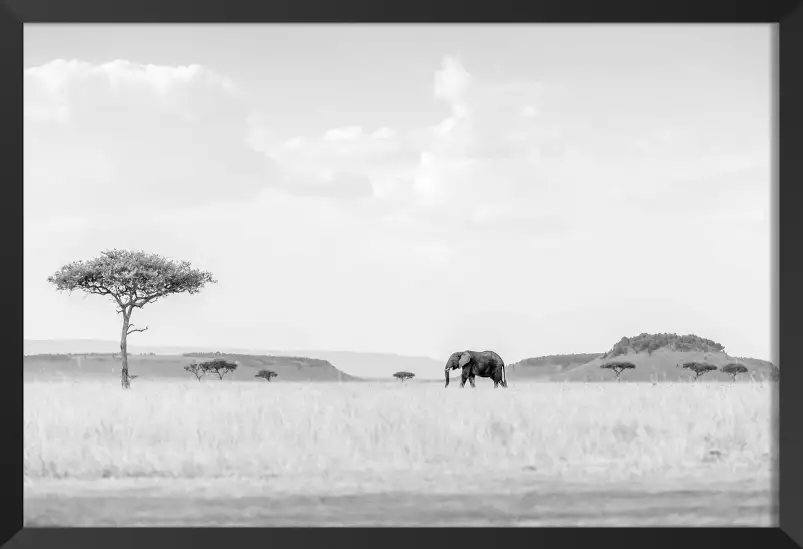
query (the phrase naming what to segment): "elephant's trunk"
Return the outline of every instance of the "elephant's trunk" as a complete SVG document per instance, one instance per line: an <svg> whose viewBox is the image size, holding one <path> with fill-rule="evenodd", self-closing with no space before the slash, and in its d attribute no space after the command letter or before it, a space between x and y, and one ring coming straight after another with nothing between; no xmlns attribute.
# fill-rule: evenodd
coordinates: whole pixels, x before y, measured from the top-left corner
<svg viewBox="0 0 803 549"><path fill-rule="evenodd" d="M450 380L450 369L448 365L445 369L445 387L448 387Z"/></svg>

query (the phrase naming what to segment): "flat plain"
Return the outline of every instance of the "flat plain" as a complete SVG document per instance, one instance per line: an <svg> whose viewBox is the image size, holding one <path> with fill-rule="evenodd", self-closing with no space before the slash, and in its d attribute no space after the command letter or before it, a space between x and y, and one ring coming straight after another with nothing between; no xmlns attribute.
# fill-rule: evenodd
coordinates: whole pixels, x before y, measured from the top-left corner
<svg viewBox="0 0 803 549"><path fill-rule="evenodd" d="M24 390L25 525L235 526L308 525L463 526L597 525L614 526L685 525L711 526L730 525L771 526L777 523L773 469L777 448L774 426L777 386L772 383L518 383L496 391L489 380L479 379L475 390L431 383L245 383L226 381L135 381L131 391L123 392L118 383L102 381L25 382Z"/></svg>

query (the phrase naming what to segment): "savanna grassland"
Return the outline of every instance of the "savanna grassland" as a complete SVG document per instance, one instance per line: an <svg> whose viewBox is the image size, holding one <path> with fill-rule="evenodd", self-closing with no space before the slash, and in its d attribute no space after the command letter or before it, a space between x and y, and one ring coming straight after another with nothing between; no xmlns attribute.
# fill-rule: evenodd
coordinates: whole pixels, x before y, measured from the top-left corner
<svg viewBox="0 0 803 549"><path fill-rule="evenodd" d="M424 383L263 383L172 381L136 381L130 392L111 382L26 382L24 389L25 522L29 525L523 525L771 525L775 523L773 484L775 384L739 383L518 383L495 391L488 380L479 379L475 390Z"/></svg>

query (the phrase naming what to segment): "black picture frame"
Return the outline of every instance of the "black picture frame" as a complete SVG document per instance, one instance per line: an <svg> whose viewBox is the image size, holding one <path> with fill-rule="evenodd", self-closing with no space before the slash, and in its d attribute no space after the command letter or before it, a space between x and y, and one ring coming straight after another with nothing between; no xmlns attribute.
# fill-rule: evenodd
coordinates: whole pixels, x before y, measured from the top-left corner
<svg viewBox="0 0 803 549"><path fill-rule="evenodd" d="M803 69L803 7L799 1L737 3L727 1L661 2L573 0L530 3L498 0L484 5L460 2L397 1L391 4L374 0L266 2L248 2L229 0L139 0L130 4L100 0L5 0L0 6L0 113L0 130L4 199L0 202L2 229L0 233L6 256L0 307L5 325L0 333L12 359L1 381L3 462L0 468L0 491L7 511L2 514L0 542L9 541L7 547L171 547L197 545L242 547L273 544L309 546L403 544L449 545L463 547L509 543L557 546L613 544L620 548L665 547L703 548L769 545L773 547L803 547L803 498L799 466L803 461L800 428L795 424L802 404L793 395L799 389L800 369L794 362L795 327L801 291L796 263L798 247L792 237L780 238L781 222L790 236L801 217L796 194L803 166ZM542 528L457 530L404 528L389 529L244 529L148 528L22 529L22 473L23 463L22 368L15 361L22 357L23 331L23 245L22 222L23 186L22 145L23 120L22 107L22 24L38 22L291 22L499 22L596 23L683 22L776 23L778 54L775 75L778 92L775 102L777 151L774 196L774 327L776 355L786 365L783 384L779 383L780 460L777 469L779 488L779 528L657 528L653 529L595 528ZM787 249L786 261L780 262L780 249Z"/></svg>

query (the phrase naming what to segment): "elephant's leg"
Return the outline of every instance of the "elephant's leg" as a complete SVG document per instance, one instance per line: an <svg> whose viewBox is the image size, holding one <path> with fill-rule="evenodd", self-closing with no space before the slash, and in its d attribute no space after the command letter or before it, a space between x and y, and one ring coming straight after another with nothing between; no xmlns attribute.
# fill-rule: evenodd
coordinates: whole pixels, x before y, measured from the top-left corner
<svg viewBox="0 0 803 549"><path fill-rule="evenodd" d="M469 377L469 381L471 385L472 388L475 388L475 375L471 374Z"/></svg>
<svg viewBox="0 0 803 549"><path fill-rule="evenodd" d="M461 388L464 387L469 376L468 374L468 370L464 369L462 372L460 386Z"/></svg>

